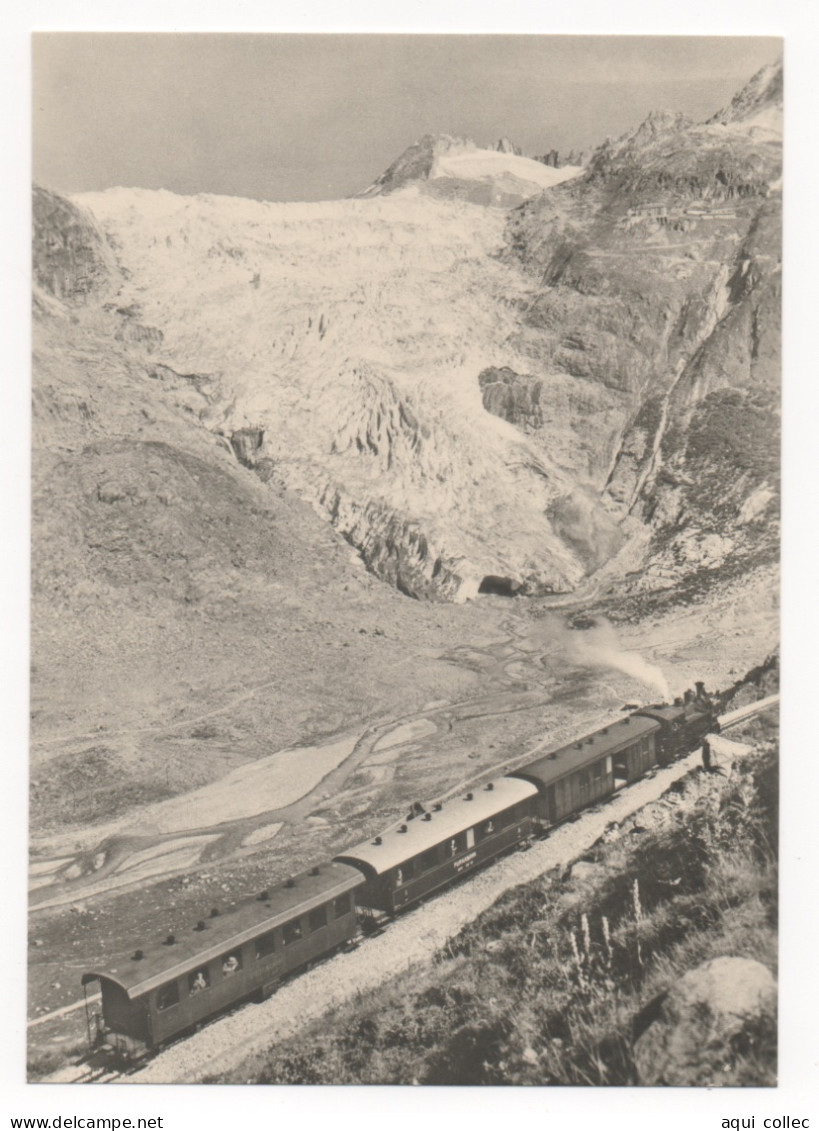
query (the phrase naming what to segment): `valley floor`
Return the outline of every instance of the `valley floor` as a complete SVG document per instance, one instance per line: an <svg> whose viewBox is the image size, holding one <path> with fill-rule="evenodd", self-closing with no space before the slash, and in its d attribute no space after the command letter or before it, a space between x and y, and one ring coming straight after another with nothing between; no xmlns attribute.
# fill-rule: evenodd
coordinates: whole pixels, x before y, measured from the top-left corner
<svg viewBox="0 0 819 1131"><path fill-rule="evenodd" d="M314 746L281 751L233 770L190 796L147 805L113 821L33 839L29 1006L32 1061L55 1065L82 1045L83 1012L79 1007L79 976L95 957L132 949L134 940L200 917L198 910L336 853L355 840L374 833L410 801L448 795L475 779L494 775L551 744L569 738L616 713L624 703L656 699L656 692L630 675L640 663L658 665L675 695L701 677L710 688L728 686L772 651L777 642L776 579L759 577L743 586L713 596L708 606L681 608L649 623L619 626L615 649L613 630L605 632L605 649L594 651L596 630L568 629L565 609L550 609L547 603L488 598L469 610L448 610L470 630L472 642L455 640L428 659L431 673L438 668L458 672L458 695L428 700L420 709L384 715L358 730L346 730Z"/></svg>

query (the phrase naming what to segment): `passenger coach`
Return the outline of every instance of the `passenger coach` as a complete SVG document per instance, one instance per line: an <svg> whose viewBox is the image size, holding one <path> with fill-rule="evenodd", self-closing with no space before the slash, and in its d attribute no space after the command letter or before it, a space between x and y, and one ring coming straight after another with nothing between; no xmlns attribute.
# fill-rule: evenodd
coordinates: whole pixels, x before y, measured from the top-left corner
<svg viewBox="0 0 819 1131"><path fill-rule="evenodd" d="M82 985L99 980L103 1009L95 1025L102 1042L132 1055L143 1046L151 1050L236 1002L252 997L262 1000L288 975L333 952L357 935L356 896L364 881L360 872L343 864L329 862L274 886L224 912L214 907L207 918L167 936L152 946L126 954L113 965L83 974Z"/></svg>
<svg viewBox="0 0 819 1131"><path fill-rule="evenodd" d="M487 863L513 848L532 834L532 800L538 795L535 786L524 781L504 777L444 803L437 803L427 810L417 801L406 819L391 826L385 832L346 851L335 860L356 867L366 876L366 885L360 896L363 906L391 914L410 905L468 871Z"/></svg>
<svg viewBox="0 0 819 1131"><path fill-rule="evenodd" d="M657 763L656 738L661 729L660 724L652 718L628 715L573 743L556 748L535 761L511 772L509 777L523 779L537 787L538 795L536 814L544 825L554 825L611 794L623 786L640 778Z"/></svg>

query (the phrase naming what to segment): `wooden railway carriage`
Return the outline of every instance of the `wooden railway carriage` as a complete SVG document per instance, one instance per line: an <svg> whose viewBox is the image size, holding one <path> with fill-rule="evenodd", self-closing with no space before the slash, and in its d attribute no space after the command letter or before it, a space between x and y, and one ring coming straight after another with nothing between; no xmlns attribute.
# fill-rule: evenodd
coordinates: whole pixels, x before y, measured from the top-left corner
<svg viewBox="0 0 819 1131"><path fill-rule="evenodd" d="M417 802L408 817L373 839L351 848L335 860L358 867L368 879L360 898L364 907L393 913L410 905L465 873L494 859L529 837L532 831L532 803L538 792L531 783L509 778L485 784L466 795L426 809Z"/></svg>
<svg viewBox="0 0 819 1131"><path fill-rule="evenodd" d="M331 953L357 934L356 896L364 881L360 871L339 863L325 863L220 913L215 908L208 917L147 948L133 951L110 967L88 972L81 978L84 985L99 979L102 999L102 1034L104 1043L133 1055L142 1046L150 1050L238 1001L254 996L261 999L270 993L282 978Z"/></svg>
<svg viewBox="0 0 819 1131"><path fill-rule="evenodd" d="M554 749L535 761L512 772L509 777L520 778L535 785L539 794L536 811L542 822L548 825L556 824L586 807L612 794L617 789L643 776L657 761L656 737L660 730L659 722L630 714L573 743Z"/></svg>

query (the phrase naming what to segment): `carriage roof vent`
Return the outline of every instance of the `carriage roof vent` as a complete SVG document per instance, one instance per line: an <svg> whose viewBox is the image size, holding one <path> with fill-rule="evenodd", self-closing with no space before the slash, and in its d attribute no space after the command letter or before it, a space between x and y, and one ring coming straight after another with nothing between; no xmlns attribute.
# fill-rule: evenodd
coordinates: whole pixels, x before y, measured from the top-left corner
<svg viewBox="0 0 819 1131"><path fill-rule="evenodd" d="M402 824L397 830L399 834L403 834L407 832L408 831L407 826L406 824Z"/></svg>
<svg viewBox="0 0 819 1131"><path fill-rule="evenodd" d="M603 727L601 733L604 734L608 734L609 732L609 728L607 727Z"/></svg>
<svg viewBox="0 0 819 1131"><path fill-rule="evenodd" d="M313 866L310 870L310 876L317 876L320 874L320 870L319 866Z"/></svg>
<svg viewBox="0 0 819 1131"><path fill-rule="evenodd" d="M432 819L432 814L428 812L424 816L423 820L426 821L431 821Z"/></svg>
<svg viewBox="0 0 819 1131"><path fill-rule="evenodd" d="M381 836L376 836L372 842L373 846L378 846L382 845L383 841Z"/></svg>
<svg viewBox="0 0 819 1131"><path fill-rule="evenodd" d="M164 941L163 945L170 946L175 945L176 941L175 934L169 933L166 937Z"/></svg>
<svg viewBox="0 0 819 1131"><path fill-rule="evenodd" d="M486 791L493 791L494 789L494 783L492 782L488 782L484 787Z"/></svg>
<svg viewBox="0 0 819 1131"><path fill-rule="evenodd" d="M575 748L577 749L581 749L583 744L581 739L581 741L576 741L575 744Z"/></svg>
<svg viewBox="0 0 819 1131"><path fill-rule="evenodd" d="M625 716L621 721L623 726L624 725L629 725L631 721L631 720L630 716Z"/></svg>
<svg viewBox="0 0 819 1131"><path fill-rule="evenodd" d="M437 812L441 811L443 806L441 802L436 802L433 806L433 811Z"/></svg>
<svg viewBox="0 0 819 1131"><path fill-rule="evenodd" d="M285 882L284 887L290 889L294 888L296 886L296 882L293 877L289 877Z"/></svg>
<svg viewBox="0 0 819 1131"><path fill-rule="evenodd" d="M587 737L586 743L589 745L593 744L595 740L593 736L592 736L588 738Z"/></svg>
<svg viewBox="0 0 819 1131"><path fill-rule="evenodd" d="M207 923L203 920L199 920L196 925L194 929L199 932L203 931L207 929Z"/></svg>
<svg viewBox="0 0 819 1131"><path fill-rule="evenodd" d="M259 893L256 900L263 902L269 899L269 889L265 889Z"/></svg>
<svg viewBox="0 0 819 1131"><path fill-rule="evenodd" d="M212 907L210 911L210 918L215 918L219 916L221 911L216 907Z"/></svg>
<svg viewBox="0 0 819 1131"><path fill-rule="evenodd" d="M465 795L465 800L468 801L472 801L474 797L474 793L470 792Z"/></svg>
<svg viewBox="0 0 819 1131"><path fill-rule="evenodd" d="M132 960L137 961L141 961L144 957L144 953L142 949L137 949L132 956Z"/></svg>

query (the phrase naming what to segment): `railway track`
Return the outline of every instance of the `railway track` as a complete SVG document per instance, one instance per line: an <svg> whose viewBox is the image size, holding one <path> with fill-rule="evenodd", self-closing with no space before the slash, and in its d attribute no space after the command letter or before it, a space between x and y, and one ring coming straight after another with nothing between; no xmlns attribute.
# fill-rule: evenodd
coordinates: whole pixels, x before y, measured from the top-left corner
<svg viewBox="0 0 819 1131"><path fill-rule="evenodd" d="M779 706L780 696L778 693L756 701L717 717L721 730L729 729L753 717L774 706Z"/></svg>
<svg viewBox="0 0 819 1131"><path fill-rule="evenodd" d="M67 1065L47 1078L47 1083L82 1084L100 1084L114 1083L124 1079L138 1071L140 1066L123 1069L116 1068L109 1064L94 1065L85 1060L75 1064Z"/></svg>

